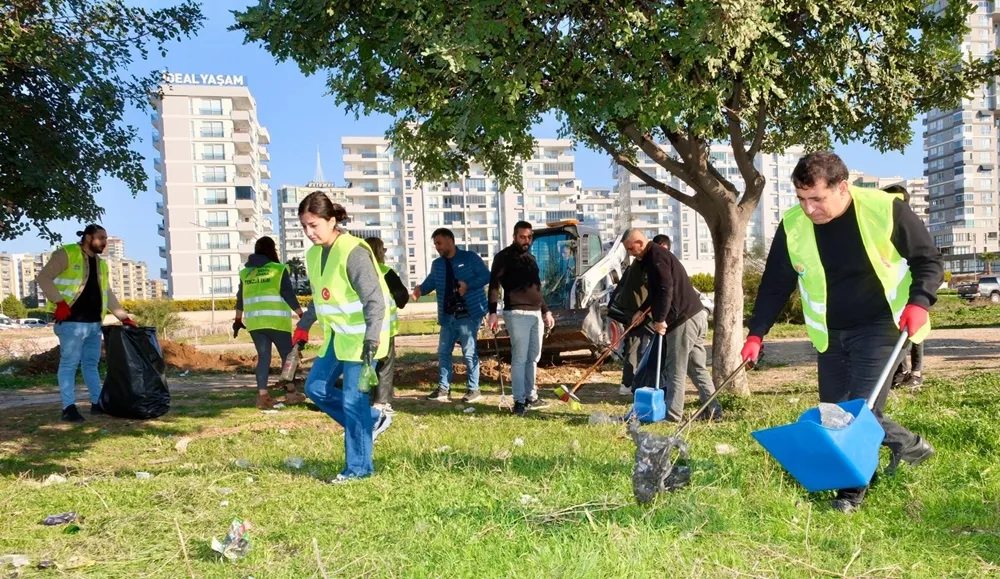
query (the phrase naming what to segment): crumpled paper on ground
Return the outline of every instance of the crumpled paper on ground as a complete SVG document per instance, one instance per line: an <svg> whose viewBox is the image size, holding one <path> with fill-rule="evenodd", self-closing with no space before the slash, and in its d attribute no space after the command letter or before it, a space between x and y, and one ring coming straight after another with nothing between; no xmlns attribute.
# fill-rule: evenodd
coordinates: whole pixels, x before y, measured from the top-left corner
<svg viewBox="0 0 1000 579"><path fill-rule="evenodd" d="M251 528L250 522L234 519L231 524L227 534L222 543L213 537L211 544L212 549L217 552L227 559L232 560L240 559L246 556L251 549L250 538L248 532Z"/></svg>

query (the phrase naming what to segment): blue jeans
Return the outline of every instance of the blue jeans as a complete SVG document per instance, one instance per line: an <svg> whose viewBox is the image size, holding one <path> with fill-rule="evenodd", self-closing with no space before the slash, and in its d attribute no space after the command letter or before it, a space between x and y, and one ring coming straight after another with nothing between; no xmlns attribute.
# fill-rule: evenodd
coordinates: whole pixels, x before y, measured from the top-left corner
<svg viewBox="0 0 1000 579"><path fill-rule="evenodd" d="M482 321L482 316L457 319L450 315L444 315L441 325L438 353L439 363L439 388L445 391L449 391L453 374L452 353L456 341L459 343L467 369L468 377L467 391L477 391L479 387L479 377L480 367L476 341L479 327Z"/></svg>
<svg viewBox="0 0 1000 579"><path fill-rule="evenodd" d="M61 322L54 325L54 331L60 342L60 360L57 375L63 409L75 403L75 383L77 371L81 366L84 382L89 392L92 404L98 404L102 387L98 367L101 353L102 335L102 323Z"/></svg>
<svg viewBox="0 0 1000 579"><path fill-rule="evenodd" d="M537 363L540 358L543 333L543 325L541 311L524 311L514 310L502 312L505 326L510 337L512 354L511 377L513 395L515 402L522 402L537 397L535 385Z"/></svg>
<svg viewBox="0 0 1000 579"><path fill-rule="evenodd" d="M362 366L362 362L344 362L337 360L332 342L325 355L316 359L306 381L305 391L307 396L322 410L345 429L345 449L346 465L341 474L346 477L364 477L374 473L373 458L373 427L380 415L379 411L369 406L369 395L358 390L359 377ZM343 374L343 390L335 388L336 380Z"/></svg>

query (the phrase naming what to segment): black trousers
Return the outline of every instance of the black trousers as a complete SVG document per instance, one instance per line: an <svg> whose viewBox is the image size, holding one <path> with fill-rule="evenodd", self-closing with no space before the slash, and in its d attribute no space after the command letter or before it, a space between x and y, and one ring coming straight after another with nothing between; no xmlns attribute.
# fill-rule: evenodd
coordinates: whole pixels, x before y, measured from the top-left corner
<svg viewBox="0 0 1000 579"><path fill-rule="evenodd" d="M818 354L819 397L821 402L836 403L859 398L867 398L875 388L877 379L887 363L900 333L892 319L879 319L866 326L848 330L830 330L829 345L826 351ZM882 444L896 453L912 447L918 442L918 436L884 415L883 410L889 393L892 376L891 371L877 400L873 411L885 431L885 437ZM859 495L865 489L855 489Z"/></svg>
<svg viewBox="0 0 1000 579"><path fill-rule="evenodd" d="M291 333L272 329L262 329L249 331L257 352L256 379L258 390L267 390L272 352L272 344L276 347L281 358L282 367L293 347Z"/></svg>
<svg viewBox="0 0 1000 579"><path fill-rule="evenodd" d="M642 352L644 352L650 338L649 332L640 326L629 332L624 339L624 352L622 384L634 390L633 386L635 369L638 366Z"/></svg>
<svg viewBox="0 0 1000 579"><path fill-rule="evenodd" d="M371 404L389 404L393 398L393 385L395 358L394 337L390 337L387 356L380 360L376 361L376 370L379 382L377 387L371 391Z"/></svg>

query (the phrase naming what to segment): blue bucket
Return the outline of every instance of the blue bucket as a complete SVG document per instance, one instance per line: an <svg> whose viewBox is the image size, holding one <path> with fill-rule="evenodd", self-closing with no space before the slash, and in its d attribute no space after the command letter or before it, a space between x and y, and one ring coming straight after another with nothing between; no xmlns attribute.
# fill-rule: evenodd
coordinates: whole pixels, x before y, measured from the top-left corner
<svg viewBox="0 0 1000 579"><path fill-rule="evenodd" d="M752 436L809 492L861 487L869 483L878 465L880 446L885 434L878 420L868 407L865 399L857 399L837 404L856 418L844 428L836 429L822 426L819 407L810 409L803 413L795 423L754 432Z"/></svg>

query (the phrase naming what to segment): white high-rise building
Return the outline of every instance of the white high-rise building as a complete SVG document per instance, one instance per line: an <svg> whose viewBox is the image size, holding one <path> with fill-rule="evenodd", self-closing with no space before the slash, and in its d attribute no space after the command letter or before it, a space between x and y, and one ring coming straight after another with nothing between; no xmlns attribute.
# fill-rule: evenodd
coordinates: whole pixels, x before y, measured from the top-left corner
<svg viewBox="0 0 1000 579"><path fill-rule="evenodd" d="M982 253L1000 251L998 224L1000 210L997 136L996 116L1000 115L995 84L980 87L963 99L959 108L947 110L932 110L924 119L924 143L929 211L929 229L936 245L943 254L945 270L957 274L983 271ZM969 31L961 41L961 48L969 58L988 59L997 47L996 21L1000 18L1000 8L992 2L973 2L977 9L968 18ZM932 8L938 11L944 10L946 3L940 0Z"/></svg>
<svg viewBox="0 0 1000 579"><path fill-rule="evenodd" d="M617 225L617 213L620 208L620 204L611 187L581 187L577 199L577 219L582 223L598 226L601 241L605 245L613 241L616 235L622 232L616 229Z"/></svg>
<svg viewBox="0 0 1000 579"><path fill-rule="evenodd" d="M714 248L710 232L704 219L693 210L679 201L647 185L624 168L616 164L612 172L617 182L616 194L621 204L620 222L623 226L640 228L650 238L657 234L664 234L671 238L673 251L686 265L690 273L714 272ZM802 154L802 148L791 148L784 154L758 154L754 161L756 168L768 180L748 228L746 242L748 249L760 244L768 247L784 211L798 202L791 180L791 173ZM713 145L710 154L714 165L721 174L732 182L740 192L745 188L730 145ZM684 193L691 195L688 187L641 151L638 155L639 166L651 175ZM669 155L673 150L668 146L662 146Z"/></svg>
<svg viewBox="0 0 1000 579"><path fill-rule="evenodd" d="M163 98L152 98L155 109L152 117L154 145L160 156L153 161L157 175L155 185L164 201L157 203L157 211L164 217L158 232L166 239L159 253L166 261L166 267L160 270L160 277L168 281L170 297L177 299L234 296L238 286L238 274L258 238L271 232L272 195L268 184L270 173L265 163L271 159L265 145L270 142L269 133L258 121L256 103L241 75L167 74L161 87Z"/></svg>

